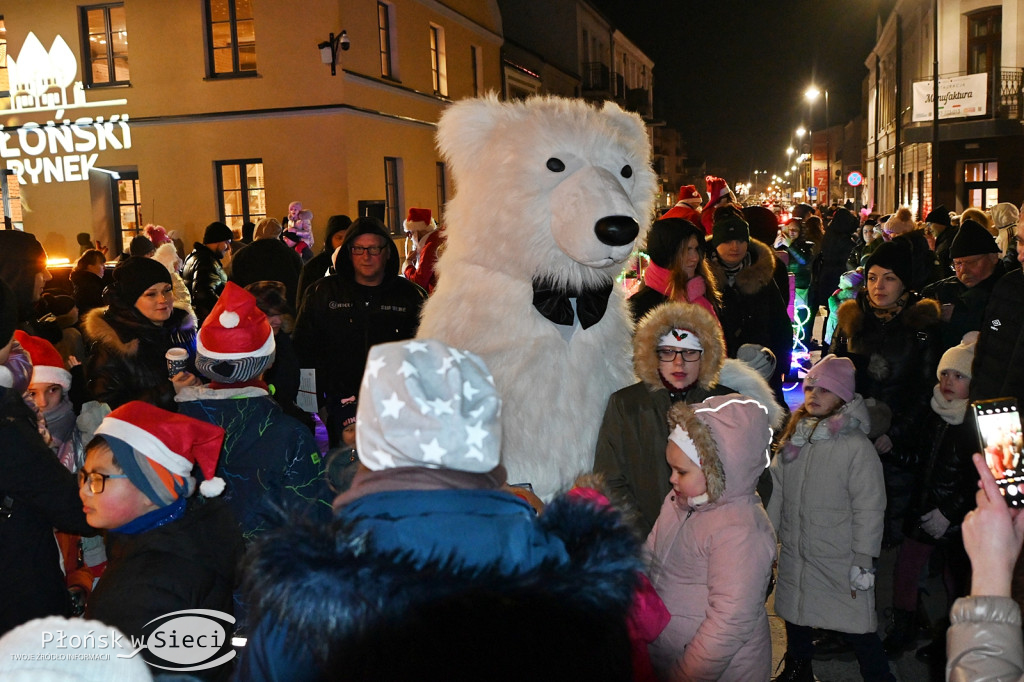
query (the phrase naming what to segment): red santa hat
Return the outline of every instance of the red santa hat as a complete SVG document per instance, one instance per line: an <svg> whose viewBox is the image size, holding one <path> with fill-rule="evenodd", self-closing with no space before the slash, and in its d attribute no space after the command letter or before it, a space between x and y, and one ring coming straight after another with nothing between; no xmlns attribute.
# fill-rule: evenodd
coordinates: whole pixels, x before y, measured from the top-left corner
<svg viewBox="0 0 1024 682"><path fill-rule="evenodd" d="M426 208L414 208L410 207L408 211L407 219L404 221L403 226L406 231L424 231L436 229L436 224L433 220L431 210Z"/></svg>
<svg viewBox="0 0 1024 682"><path fill-rule="evenodd" d="M213 309L201 327L198 335L196 366L205 376L216 381L231 383L246 382L262 373L271 362L275 352L275 339L266 315L259 309L257 300L250 292L229 281Z"/></svg>
<svg viewBox="0 0 1024 682"><path fill-rule="evenodd" d="M735 196L725 180L719 177L708 175L705 179L709 199L705 207L713 206L723 197L728 196L735 202Z"/></svg>
<svg viewBox="0 0 1024 682"><path fill-rule="evenodd" d="M693 205L700 205L702 201L702 197L701 195L694 185L685 185L680 187L677 202L684 202Z"/></svg>
<svg viewBox="0 0 1024 682"><path fill-rule="evenodd" d="M108 441L118 464L136 487L163 506L183 495L188 497L194 490L193 469L197 464L204 479L198 488L204 497L217 497L225 488L224 480L216 476L216 468L224 437L224 430L218 426L180 414L170 412L141 401L131 401L113 411L104 418L95 433Z"/></svg>
<svg viewBox="0 0 1024 682"><path fill-rule="evenodd" d="M28 354L33 366L33 371L30 383L58 384L66 391L70 390L71 374L65 367L63 358L51 343L42 338L30 335L21 330L15 330L14 337Z"/></svg>

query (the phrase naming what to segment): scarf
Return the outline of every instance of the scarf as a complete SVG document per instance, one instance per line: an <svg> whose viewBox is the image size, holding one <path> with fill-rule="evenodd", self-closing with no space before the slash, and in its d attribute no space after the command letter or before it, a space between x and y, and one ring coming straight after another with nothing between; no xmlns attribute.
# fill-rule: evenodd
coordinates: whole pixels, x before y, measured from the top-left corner
<svg viewBox="0 0 1024 682"><path fill-rule="evenodd" d="M947 400L942 394L938 383L933 389L933 394L930 402L932 410L947 423L951 425L959 425L963 423L966 414L968 403L968 399L957 399Z"/></svg>
<svg viewBox="0 0 1024 682"><path fill-rule="evenodd" d="M894 304L886 308L881 308L874 305L871 301L869 296L864 297L869 307L874 316L884 323L888 323L902 312L909 300L909 291L905 291Z"/></svg>
<svg viewBox="0 0 1024 682"><path fill-rule="evenodd" d="M651 262L646 269L644 275L644 281L645 285L667 297L672 281L672 275L670 270L657 265ZM694 302L706 293L706 285L702 275L696 274L686 282L685 292L679 291L675 292L674 300L682 302Z"/></svg>
<svg viewBox="0 0 1024 682"><path fill-rule="evenodd" d="M570 299L576 298L576 315L579 319L581 327L585 329L598 323L603 318L614 285L611 281L599 288L584 289L578 293L551 288L547 283L535 280L533 284L534 296L532 305L546 318L556 324L572 326L574 322L573 308Z"/></svg>
<svg viewBox="0 0 1024 682"><path fill-rule="evenodd" d="M185 512L187 498L179 497L176 501L164 507L157 508L117 528L111 530L111 532L128 535L134 535L146 532L168 524L179 519Z"/></svg>
<svg viewBox="0 0 1024 682"><path fill-rule="evenodd" d="M818 442L830 439L841 430L846 418L840 411L825 418L807 417L799 421L790 439L782 449L783 462L788 463L796 460L803 446L809 442ZM825 428L817 428L824 424Z"/></svg>
<svg viewBox="0 0 1024 682"><path fill-rule="evenodd" d="M736 278L741 270L751 264L752 260L749 249L740 262L733 266L728 266L717 256L717 252L712 252L712 256L721 266L726 276L729 286L734 286Z"/></svg>
<svg viewBox="0 0 1024 682"><path fill-rule="evenodd" d="M499 489L506 483L507 475L504 467L500 465L489 472L483 473L474 473L458 471L450 469L436 469L425 467L401 467L376 471L371 471L361 467L353 478L350 488L334 499L332 507L336 511L362 497L376 493L403 490L464 490L471 489L494 490Z"/></svg>

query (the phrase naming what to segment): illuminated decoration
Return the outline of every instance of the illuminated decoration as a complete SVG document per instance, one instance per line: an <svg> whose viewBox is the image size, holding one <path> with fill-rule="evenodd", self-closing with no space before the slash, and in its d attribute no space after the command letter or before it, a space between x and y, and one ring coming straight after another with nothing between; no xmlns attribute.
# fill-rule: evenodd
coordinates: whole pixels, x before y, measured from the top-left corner
<svg viewBox="0 0 1024 682"><path fill-rule="evenodd" d="M74 81L78 71L78 62L62 36L56 36L48 52L30 31L17 58L7 54L7 65L11 90L12 111L20 113L55 112L53 119L43 124L28 122L8 133L0 125L0 159L6 160L6 168L16 175L21 184L53 183L87 180L91 170L95 170L99 151L128 149L132 146L127 114L115 114L105 120L103 116L91 117L65 118L65 110L127 104L127 99L118 99L87 102L82 81ZM72 86L72 93L69 101L68 88Z"/></svg>
<svg viewBox="0 0 1024 682"><path fill-rule="evenodd" d="M644 279L644 275L646 268L650 261L650 256L643 251L638 249L631 254L629 261L631 266L618 275L616 280L623 288L627 298L638 290Z"/></svg>

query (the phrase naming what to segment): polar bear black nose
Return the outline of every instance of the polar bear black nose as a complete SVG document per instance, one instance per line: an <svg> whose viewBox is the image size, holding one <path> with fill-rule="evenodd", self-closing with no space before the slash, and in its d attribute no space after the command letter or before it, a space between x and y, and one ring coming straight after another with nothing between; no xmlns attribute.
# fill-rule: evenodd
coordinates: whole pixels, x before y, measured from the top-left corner
<svg viewBox="0 0 1024 682"><path fill-rule="evenodd" d="M628 244L636 238L639 232L639 226L636 220L628 216L606 216L596 221L594 230L597 237L602 243L612 246L622 246Z"/></svg>

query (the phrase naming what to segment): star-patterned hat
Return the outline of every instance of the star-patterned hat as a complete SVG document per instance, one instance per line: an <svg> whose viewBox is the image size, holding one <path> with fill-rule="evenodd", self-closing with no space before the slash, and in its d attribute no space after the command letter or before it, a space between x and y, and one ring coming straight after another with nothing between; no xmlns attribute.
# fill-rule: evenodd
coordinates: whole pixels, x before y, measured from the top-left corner
<svg viewBox="0 0 1024 682"><path fill-rule="evenodd" d="M473 353L458 350L434 339L416 339L371 347L360 391L356 424L356 443L361 462L372 471L403 467L442 468L475 473L489 472L499 464L501 436L501 402L492 377L483 361Z"/></svg>

